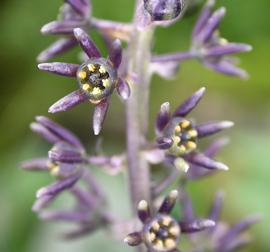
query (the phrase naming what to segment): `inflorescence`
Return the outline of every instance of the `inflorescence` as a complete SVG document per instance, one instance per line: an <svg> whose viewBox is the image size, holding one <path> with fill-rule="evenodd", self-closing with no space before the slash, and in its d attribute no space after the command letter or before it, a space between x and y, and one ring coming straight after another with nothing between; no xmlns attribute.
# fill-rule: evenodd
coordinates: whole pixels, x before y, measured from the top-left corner
<svg viewBox="0 0 270 252"><path fill-rule="evenodd" d="M196 218L186 188L187 182L199 179L220 170L229 170L226 165L213 159L217 152L229 141L225 138L217 139L202 151L200 145L202 138L212 135L233 126L232 121L222 121L199 124L188 115L198 104L205 92L204 86L194 93L171 112L169 102L162 103L155 124L156 138L152 141L147 141L145 136L136 134L141 123L133 120L135 131L127 131L128 136L136 142L135 147L130 149L138 152L135 157L142 156L147 164L159 164L170 169L161 169L162 176L166 173L160 183L151 180L151 197L132 204L137 205L137 213L140 223L133 219L122 229L130 231L124 240L129 246L139 246L139 251L158 252L176 252L182 250L181 243L183 233L190 242L191 251L201 251L224 252L233 251L247 244L250 240L243 232L258 220L257 216L250 217L231 227L219 219L223 196L221 192L217 194L207 218ZM100 134L110 102L111 95L116 91L125 103L133 99L132 105L126 107L136 116L144 111L134 111L138 106L134 102L141 102L132 97L139 94L147 95L149 90L140 90L140 76L131 69L133 55L129 50L137 40L136 35L143 34L138 43L147 41L146 32L158 26L168 26L181 19L189 5L188 1L180 0L137 0L134 23L124 23L98 19L92 16L92 3L87 0L65 0L61 7L57 20L44 25L40 31L44 34L57 35L61 37L38 56L40 70L76 79L77 89L58 101L49 108L50 113L66 111L83 102L88 102L94 105L93 128L95 136ZM46 156L23 162L21 166L24 170L50 172L55 182L38 190L36 194L37 199L32 208L44 220L72 222L77 224L78 228L65 234L65 238L77 238L101 228L113 229L118 222L127 223L111 213L104 187L97 182L90 169L98 167L111 176L124 172L131 161L130 154L125 152L111 156L101 153L89 155L85 147L75 134L44 116L37 116L35 122L31 124L31 129L53 145ZM152 55L144 66L145 55L141 55L141 70L147 72L147 76L156 73L165 78L173 77L184 60L197 59L207 67L224 74L244 78L248 77L246 72L236 66L235 61L230 55L251 50L249 45L229 42L219 35L218 28L225 14L225 7L214 10L215 0L207 0L192 32L190 49L184 52L179 52L162 55ZM59 62L43 63L76 46L82 47L81 62L75 64ZM61 196L65 191L75 199L75 206L71 209L48 209L55 200ZM103 57L89 34L93 29L97 30L106 43L109 56ZM171 213L176 203L180 203L182 209L181 214ZM177 186L177 190L171 190L161 202L159 198L173 186ZM130 182L140 187L140 180ZM122 40L127 44L127 49L121 46ZM128 140L128 145L134 143Z"/></svg>

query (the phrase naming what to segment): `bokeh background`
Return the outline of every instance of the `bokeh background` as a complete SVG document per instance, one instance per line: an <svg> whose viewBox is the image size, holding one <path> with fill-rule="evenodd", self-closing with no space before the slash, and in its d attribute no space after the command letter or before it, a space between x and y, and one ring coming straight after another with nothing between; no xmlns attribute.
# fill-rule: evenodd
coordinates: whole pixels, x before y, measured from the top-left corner
<svg viewBox="0 0 270 252"><path fill-rule="evenodd" d="M231 143L219 155L219 159L227 163L231 169L226 173L221 173L216 176L191 184L189 190L194 201L194 205L199 215L205 214L215 191L222 189L227 193L222 217L232 223L251 213L261 213L264 217L263 221L250 230L255 241L246 251L269 251L270 220L269 216L270 204L269 198L270 160L270 98L269 69L270 47L269 11L270 5L269 0L254 1L250 0L219 0L217 4L227 6L228 13L221 26L222 35L232 41L249 43L254 46L254 51L240 56L242 67L249 71L251 78L247 81L222 76L204 68L198 62L192 61L183 64L179 73L175 79L168 82L154 76L151 97L150 122L151 127L160 104L165 101L171 101L173 107L194 91L203 85L207 87L207 94L193 114L199 121L226 119L234 121L236 125L234 129L225 133L231 137ZM17 252L95 251L131 251L120 243L111 241L107 234L99 232L92 237L87 237L75 242L64 242L58 239L58 234L68 227L53 223L42 223L30 210L35 197L35 191L40 187L50 182L51 178L47 175L27 173L18 169L18 163L22 160L42 155L48 151L48 145L38 137L30 132L28 125L36 115L47 115L47 108L58 99L73 90L76 84L68 79L37 71L35 56L53 41L55 37L44 37L39 33L40 27L45 23L54 19L62 0L27 0L23 1L11 0L0 0L0 185L0 251ZM189 44L190 31L198 13L194 13L168 29L158 28L154 48L155 52L166 52L186 49ZM91 152L97 141L91 130L91 121L92 107L86 103L68 112L50 116L68 127L78 134ZM114 96L103 132L103 140L105 152L114 153L123 149L125 144L124 135L124 110L121 102ZM132 15L134 0L93 0L94 12L95 17L124 21L129 21ZM128 203L125 178L120 176L111 178L94 168L99 179L111 196L114 211L120 215L128 216ZM77 50L57 59L73 62L76 58ZM93 33L93 37L105 52L103 43L97 34ZM150 138L154 135L151 129Z"/></svg>

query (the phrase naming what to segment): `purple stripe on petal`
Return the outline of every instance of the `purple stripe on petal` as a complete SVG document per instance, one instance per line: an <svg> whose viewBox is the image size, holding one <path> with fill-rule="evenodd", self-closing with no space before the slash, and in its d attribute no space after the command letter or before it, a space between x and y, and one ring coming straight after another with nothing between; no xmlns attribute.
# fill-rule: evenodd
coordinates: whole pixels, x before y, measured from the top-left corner
<svg viewBox="0 0 270 252"><path fill-rule="evenodd" d="M85 213L79 212L73 212L55 211L44 211L39 214L39 217L44 220L57 221L61 221L80 222L85 222L89 220L89 215Z"/></svg>
<svg viewBox="0 0 270 252"><path fill-rule="evenodd" d="M60 140L63 140L73 145L83 149L82 145L79 139L71 132L65 128L49 119L47 117L41 116L37 116L36 119L39 123L48 129L53 133L58 136Z"/></svg>
<svg viewBox="0 0 270 252"><path fill-rule="evenodd" d="M50 131L45 127L42 125L38 123L31 123L30 126L31 130L36 133L40 135L45 139L50 142L54 144L55 143L56 143L60 140L62 140L59 137Z"/></svg>
<svg viewBox="0 0 270 252"><path fill-rule="evenodd" d="M88 98L88 97L79 90L78 90L69 94L58 101L52 105L49 109L49 113L54 113L66 111L74 107L79 104L84 102L89 99Z"/></svg>
<svg viewBox="0 0 270 252"><path fill-rule="evenodd" d="M83 25L82 21L70 20L66 20L64 21L53 21L45 25L41 28L41 33L46 34L53 34L57 35L64 34L71 34L73 33L73 29L77 27L81 27Z"/></svg>
<svg viewBox="0 0 270 252"><path fill-rule="evenodd" d="M58 62L54 62L52 63L42 63L38 65L38 68L43 71L45 71L59 75L69 77L76 77L77 71L79 67L79 65L75 64L64 63Z"/></svg>
<svg viewBox="0 0 270 252"><path fill-rule="evenodd" d="M160 110L157 116L156 121L156 130L159 132L161 132L166 126L171 118L170 111L170 103L168 102L166 102L161 105Z"/></svg>
<svg viewBox="0 0 270 252"><path fill-rule="evenodd" d="M110 60L113 64L115 68L118 68L120 66L122 59L122 52L121 41L118 39L114 41L113 42L110 47L109 52L109 58Z"/></svg>
<svg viewBox="0 0 270 252"><path fill-rule="evenodd" d="M37 159L28 160L21 163L20 166L22 169L32 171L47 171L48 169L48 165L49 159L47 158L35 158Z"/></svg>
<svg viewBox="0 0 270 252"><path fill-rule="evenodd" d="M179 223L181 228L181 231L184 233L192 233L204 230L208 228L211 228L215 226L215 222L212 220L206 219L202 219L200 220L195 220L191 222L184 222L180 221Z"/></svg>
<svg viewBox="0 0 270 252"><path fill-rule="evenodd" d="M198 133L198 137L203 137L211 135L219 132L224 129L230 128L234 126L234 123L230 121L223 121L219 122L207 123L199 125L198 126L197 124L196 129Z"/></svg>
<svg viewBox="0 0 270 252"><path fill-rule="evenodd" d="M194 109L201 99L205 92L205 87L203 87L201 88L193 94L177 108L174 114L174 116L177 116L184 117Z"/></svg>
<svg viewBox="0 0 270 252"><path fill-rule="evenodd" d="M252 46L246 44L234 43L230 43L223 45L213 46L207 49L206 48L205 54L206 56L215 57L224 56L229 54L233 54L243 52L248 52L252 50Z"/></svg>
<svg viewBox="0 0 270 252"><path fill-rule="evenodd" d="M127 100L130 96L131 91L130 88L129 84L124 79L120 78L119 77L119 81L117 86L117 90L118 94L123 98L121 99Z"/></svg>
<svg viewBox="0 0 270 252"><path fill-rule="evenodd" d="M206 24L198 35L197 38L197 40L201 43L206 43L212 36L215 31L219 25L222 19L225 15L226 13L226 9L223 7L219 8L221 9L216 10L208 20Z"/></svg>
<svg viewBox="0 0 270 252"><path fill-rule="evenodd" d="M196 154L188 156L186 158L190 163L203 167L210 170L222 170L227 171L229 168L224 164L216 161L208 157L201 153L196 153Z"/></svg>
<svg viewBox="0 0 270 252"><path fill-rule="evenodd" d="M71 37L70 38L66 38L60 39L58 40L43 51L38 55L37 60L39 62L43 62L47 61L52 58L67 51L72 48L76 46L74 45L77 45L77 42L75 38Z"/></svg>
<svg viewBox="0 0 270 252"><path fill-rule="evenodd" d="M101 130L107 113L109 105L109 100L107 99L105 99L95 106L95 108L93 118L93 126L94 134L98 136Z"/></svg>
<svg viewBox="0 0 270 252"><path fill-rule="evenodd" d="M248 79L249 76L248 75L246 71L234 65L235 64L227 60L223 60L216 63L212 63L207 61L204 61L204 63L207 67L212 69L223 74L231 76L235 76L244 79Z"/></svg>
<svg viewBox="0 0 270 252"><path fill-rule="evenodd" d="M211 13L212 9L215 4L215 0L208 0L203 9L193 29L192 36L194 38L198 35L203 28L207 22L211 15Z"/></svg>
<svg viewBox="0 0 270 252"><path fill-rule="evenodd" d="M81 47L88 56L89 58L93 58L93 57L97 58L101 57L101 52L100 54L99 50L86 32L80 28L75 28L73 32Z"/></svg>
<svg viewBox="0 0 270 252"><path fill-rule="evenodd" d="M78 174L66 179L58 181L46 187L41 188L36 194L37 199L38 198L41 198L48 195L54 196L58 194L62 191L66 189L71 188L77 181L80 178L81 174L82 173L78 173Z"/></svg>

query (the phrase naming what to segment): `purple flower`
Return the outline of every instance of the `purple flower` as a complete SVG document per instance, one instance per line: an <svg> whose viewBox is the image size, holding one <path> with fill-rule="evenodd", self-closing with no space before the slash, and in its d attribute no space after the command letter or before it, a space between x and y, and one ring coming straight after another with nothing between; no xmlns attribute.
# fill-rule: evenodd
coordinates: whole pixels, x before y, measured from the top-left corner
<svg viewBox="0 0 270 252"><path fill-rule="evenodd" d="M56 62L52 63L43 63L38 65L39 69L60 75L73 78L77 78L78 86L79 89L71 93L58 101L49 108L49 112L53 113L65 111L83 102L88 101L95 105L95 109L93 119L93 127L95 135L99 135L108 109L110 97L114 90L116 89L120 96L125 100L130 96L130 89L128 83L122 78L118 76L118 69L121 63L122 57L122 48L119 40L115 40L110 46L110 52L107 59L102 58L101 54L89 36L80 28L74 29L74 34L78 42L85 53L88 57L87 61L80 65L74 64Z"/></svg>
<svg viewBox="0 0 270 252"><path fill-rule="evenodd" d="M31 123L31 129L54 145L48 153L48 157L44 158L39 158L23 162L21 166L24 169L38 171L47 171L58 180L56 182L39 190L36 195L38 200L33 209L37 211L55 198L58 194L67 189L72 188L81 177L86 163L86 153L79 139L72 133L66 129L43 116L36 117L37 122Z"/></svg>
<svg viewBox="0 0 270 252"><path fill-rule="evenodd" d="M214 134L224 129L232 127L233 123L229 121L213 122L196 125L192 120L186 118L189 113L194 109L202 97L205 91L205 88L201 88L179 106L172 115L170 111L169 103L164 103L161 108L156 120L156 130L159 137L157 140L158 147L166 152L166 159L177 168L186 172L188 171L191 165L195 165L198 167L202 167L211 170L228 170L228 167L224 164L216 161L211 158L216 151L215 149L213 154L203 153L198 151L198 143L201 138ZM219 145L215 148L219 149Z"/></svg>
<svg viewBox="0 0 270 252"><path fill-rule="evenodd" d="M245 231L261 219L258 215L253 215L248 217L243 220L232 226L231 226L224 222L219 220L223 202L224 197L223 193L219 192L216 195L209 212L208 218L212 220L217 224L215 226L203 232L198 233L191 236L190 237L194 245L199 247L201 252L210 250L214 252L228 252L235 251L245 246L250 242L250 238L245 233ZM195 218L191 201L187 193L183 193L181 197L180 196L183 207L183 217L187 220L191 220ZM199 250L193 249L194 252ZM202 240L206 242L201 243Z"/></svg>
<svg viewBox="0 0 270 252"><path fill-rule="evenodd" d="M138 246L143 242L149 251L157 252L161 251L165 252L178 251L177 247L181 237L182 233L192 233L204 230L211 227L215 226L215 222L210 220L204 219L199 219L190 221L179 221L174 218L170 214L175 204L178 197L178 190L173 190L166 196L158 210L157 213L153 213L150 208L148 204L145 200L140 201L138 205L138 216L143 225L141 231L135 232L128 235L124 240L128 245L133 246Z"/></svg>
<svg viewBox="0 0 270 252"><path fill-rule="evenodd" d="M181 52L158 56L153 56L153 62L157 63L174 61L179 62L187 59L196 58L202 62L207 67L223 74L243 78L247 78L248 76L244 70L236 66L236 60L229 56L236 53L252 51L252 47L246 44L229 42L218 34L218 28L222 19L225 15L226 9L222 7L213 12L213 8L215 4L215 0L208 0L205 5L195 26L192 33L192 42L191 49L187 52Z"/></svg>
<svg viewBox="0 0 270 252"><path fill-rule="evenodd" d="M58 20L53 21L43 26L41 30L42 34L62 35L63 36L39 54L37 59L40 63L48 60L52 58L69 50L77 45L77 41L73 35L73 29L78 27L82 28L86 26L89 19L91 15L91 5L89 0L66 0L64 4L61 6L59 15L58 16Z"/></svg>

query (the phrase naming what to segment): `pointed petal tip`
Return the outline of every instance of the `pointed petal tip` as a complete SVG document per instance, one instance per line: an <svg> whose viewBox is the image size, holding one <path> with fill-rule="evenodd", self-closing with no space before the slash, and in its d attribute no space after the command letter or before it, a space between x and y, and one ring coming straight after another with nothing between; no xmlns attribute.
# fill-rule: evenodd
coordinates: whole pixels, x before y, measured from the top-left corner
<svg viewBox="0 0 270 252"><path fill-rule="evenodd" d="M142 199L139 203L137 208L139 209L137 210L144 211L148 209L148 205L147 201L143 200Z"/></svg>
<svg viewBox="0 0 270 252"><path fill-rule="evenodd" d="M36 198L38 198L38 199L46 195L47 194L47 190L44 186L43 188L39 189L36 194Z"/></svg>
<svg viewBox="0 0 270 252"><path fill-rule="evenodd" d="M73 31L75 37L77 38L81 37L82 33L83 35L84 33L83 29L79 28L74 28Z"/></svg>
<svg viewBox="0 0 270 252"><path fill-rule="evenodd" d="M203 221L203 226L207 228L214 227L216 226L216 222L212 220L208 219L207 219Z"/></svg>
<svg viewBox="0 0 270 252"><path fill-rule="evenodd" d="M226 165L220 162L217 162L217 169L225 171L228 171L229 169L230 168Z"/></svg>
<svg viewBox="0 0 270 252"><path fill-rule="evenodd" d="M224 129L230 128L234 126L234 122L230 121L225 121L221 122L221 127Z"/></svg>
<svg viewBox="0 0 270 252"><path fill-rule="evenodd" d="M179 190L173 190L169 193L169 197L173 199L177 199L179 194L178 191Z"/></svg>
<svg viewBox="0 0 270 252"><path fill-rule="evenodd" d="M37 66L39 70L44 70L45 71L50 69L51 68L51 64L49 63L41 63L37 65Z"/></svg>

